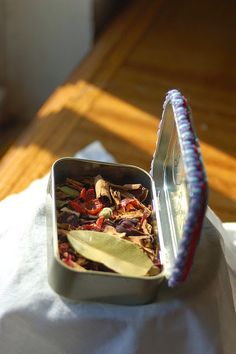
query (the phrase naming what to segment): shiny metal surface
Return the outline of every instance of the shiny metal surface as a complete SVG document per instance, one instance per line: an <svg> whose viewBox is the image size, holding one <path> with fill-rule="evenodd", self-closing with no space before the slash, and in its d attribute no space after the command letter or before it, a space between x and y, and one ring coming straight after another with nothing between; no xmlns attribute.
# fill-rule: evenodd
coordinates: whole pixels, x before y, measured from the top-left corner
<svg viewBox="0 0 236 354"><path fill-rule="evenodd" d="M208 193L207 180L198 140L194 131L190 109L184 96L177 90L170 90L167 95L164 106L158 137L158 142L153 158L151 171L155 184L159 202L158 218L159 222L159 236L162 248L162 261L165 266L166 275L168 279L169 286L175 286L180 282L185 281L190 271L195 252L200 236L207 204L207 197Z"/></svg>
<svg viewBox="0 0 236 354"><path fill-rule="evenodd" d="M186 181L186 171L180 146L172 107L168 106L164 119L163 118L160 128L158 144L158 148L154 157L153 168L153 177L155 181L159 202L159 217L161 238L163 243L163 249L165 253L163 256L163 261L166 265L167 274L171 272L177 256L179 243L181 240L183 228L188 210L189 200L189 193Z"/></svg>

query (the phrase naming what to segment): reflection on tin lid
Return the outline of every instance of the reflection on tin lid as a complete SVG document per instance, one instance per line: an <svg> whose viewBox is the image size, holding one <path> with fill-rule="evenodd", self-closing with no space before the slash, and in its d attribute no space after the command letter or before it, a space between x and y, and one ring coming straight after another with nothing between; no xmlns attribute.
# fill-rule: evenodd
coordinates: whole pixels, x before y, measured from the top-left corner
<svg viewBox="0 0 236 354"><path fill-rule="evenodd" d="M153 157L151 172L153 176L160 204L159 217L160 228L159 232L160 236L160 243L164 249L164 261L169 285L173 286L186 279L190 269L194 253L201 231L202 223L204 216L207 203L207 187L206 176L202 160L199 146L197 138L192 126L190 110L185 99L178 90L172 90L167 94L160 126L157 147Z"/></svg>

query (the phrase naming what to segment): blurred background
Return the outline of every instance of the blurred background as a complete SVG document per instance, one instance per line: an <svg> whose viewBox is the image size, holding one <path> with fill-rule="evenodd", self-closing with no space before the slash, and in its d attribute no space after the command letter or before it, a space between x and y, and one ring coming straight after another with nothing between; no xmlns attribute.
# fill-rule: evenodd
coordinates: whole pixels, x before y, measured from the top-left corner
<svg viewBox="0 0 236 354"><path fill-rule="evenodd" d="M0 183L3 191L2 196L21 190L34 178L38 178L47 172L53 159L63 156L70 156L93 140L100 139L107 149L121 162L136 164L148 170L156 140L156 126L160 119L165 93L172 88L179 88L190 102L193 113L195 127L200 140L210 186L210 205L224 221L236 221L236 67L236 0L148 0L0 0L0 158L4 156L14 141L32 121L41 106L58 87L60 91L47 103L38 116L50 118L39 124L42 134L36 135L38 127L29 131L28 136L15 145L16 154L10 152L0 167ZM11 160L18 160L18 153L28 170L28 174L9 182ZM50 129L61 137L51 140ZM65 136L62 126L67 128L70 141ZM140 133L145 123L145 137ZM38 153L38 163L32 156Z"/></svg>
<svg viewBox="0 0 236 354"><path fill-rule="evenodd" d="M73 70L92 48L106 26L128 4L129 0L43 0L0 0L0 122L1 154L5 151L10 142L22 131L29 120L33 118L35 114L42 104L58 85L63 84Z"/></svg>

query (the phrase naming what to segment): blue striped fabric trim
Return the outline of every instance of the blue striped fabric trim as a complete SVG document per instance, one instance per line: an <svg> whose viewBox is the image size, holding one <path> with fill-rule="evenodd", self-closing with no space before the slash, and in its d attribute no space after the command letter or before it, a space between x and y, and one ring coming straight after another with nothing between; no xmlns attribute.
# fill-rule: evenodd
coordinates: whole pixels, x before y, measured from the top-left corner
<svg viewBox="0 0 236 354"><path fill-rule="evenodd" d="M179 283L185 280L190 270L196 248L201 232L203 221L205 214L207 203L208 190L207 185L207 179L205 170L202 159L199 143L192 126L190 109L184 96L177 90L172 90L167 93L163 108L165 109L168 104L172 105L181 148L186 172L186 180L189 192L189 208L183 230L183 233L174 267L170 277L168 280L168 284L170 287L174 287Z"/></svg>

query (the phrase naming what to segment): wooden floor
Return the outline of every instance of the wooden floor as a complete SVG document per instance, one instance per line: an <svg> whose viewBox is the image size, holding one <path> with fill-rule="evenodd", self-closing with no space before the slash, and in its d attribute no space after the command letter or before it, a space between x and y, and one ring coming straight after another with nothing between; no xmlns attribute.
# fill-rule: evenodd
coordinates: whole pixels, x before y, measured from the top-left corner
<svg viewBox="0 0 236 354"><path fill-rule="evenodd" d="M98 41L91 53L75 71L65 84L58 88L41 109L33 122L4 156L0 163L0 198L22 190L32 181L48 172L53 161L60 156L70 156L90 142L99 139L104 145L120 162L131 163L149 169L151 158L155 147L157 126L160 118L165 93L172 88L179 88L187 98L191 106L196 130L199 137L210 186L209 206L225 221L236 221L236 68L236 27L235 22L236 6L234 1L171 1L145 0L133 2L118 19L112 23Z"/></svg>

